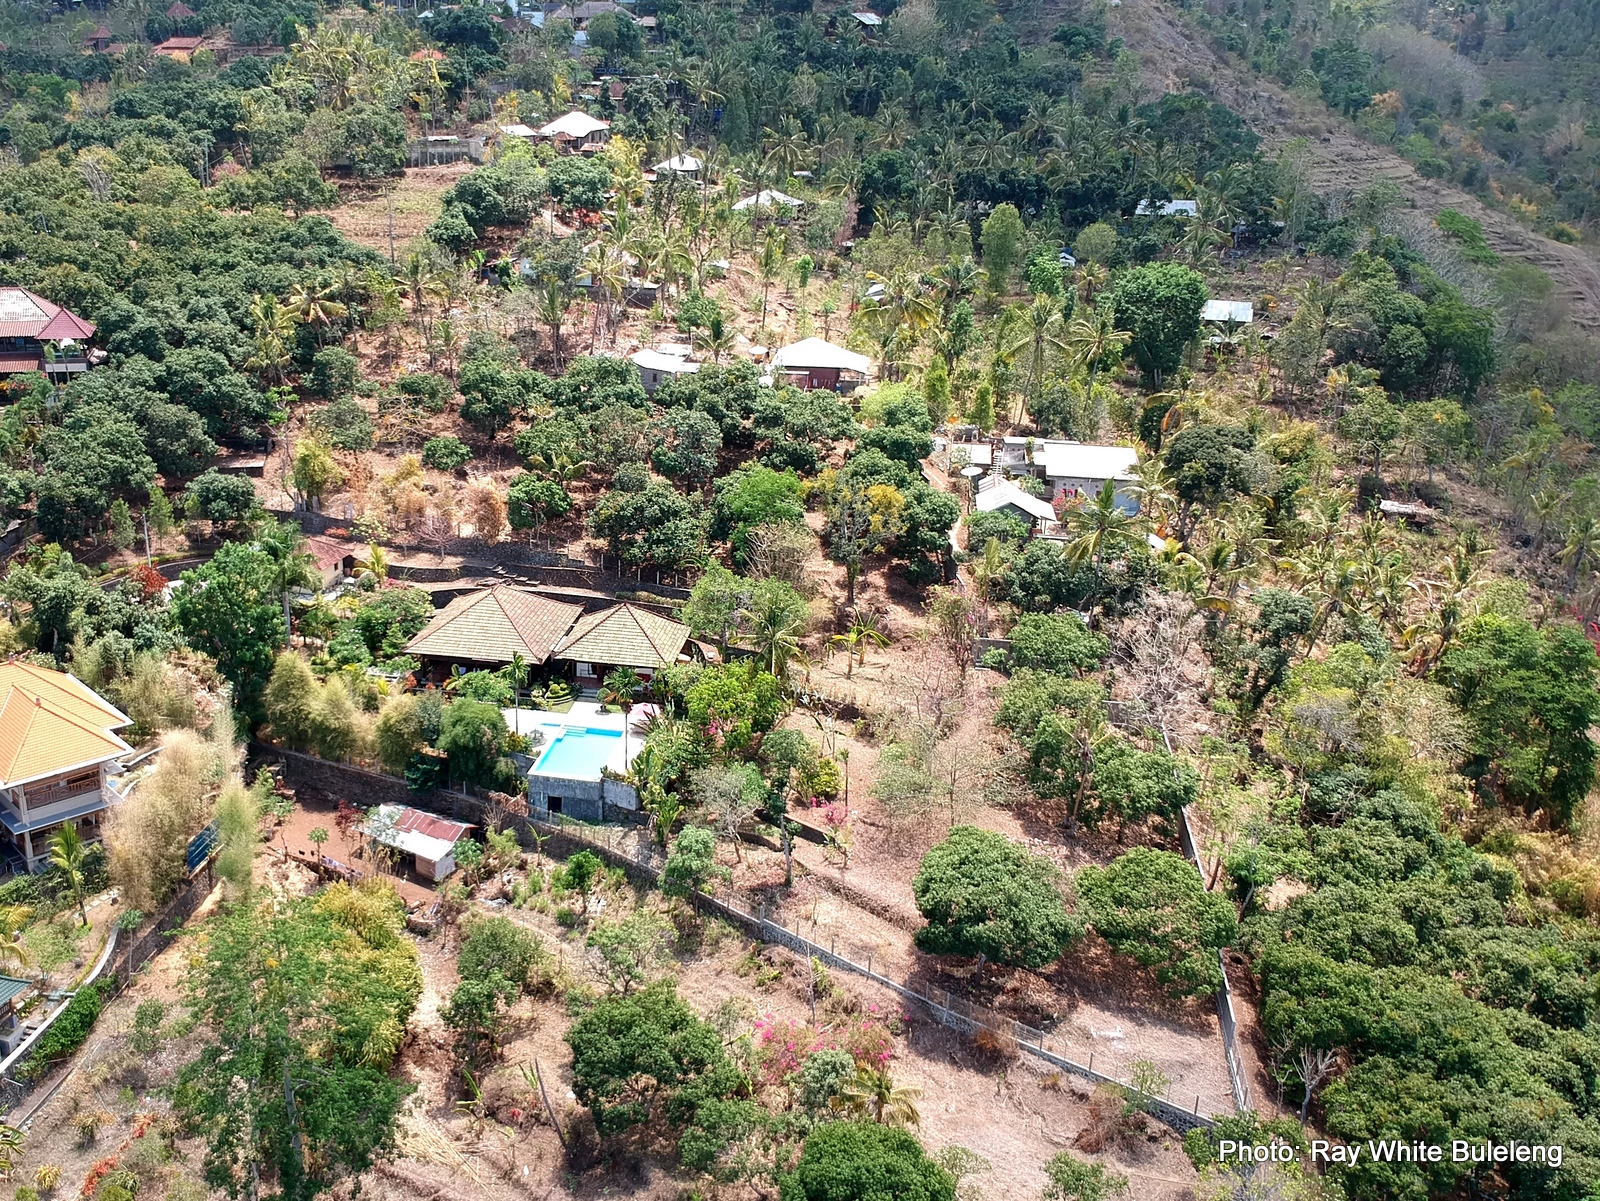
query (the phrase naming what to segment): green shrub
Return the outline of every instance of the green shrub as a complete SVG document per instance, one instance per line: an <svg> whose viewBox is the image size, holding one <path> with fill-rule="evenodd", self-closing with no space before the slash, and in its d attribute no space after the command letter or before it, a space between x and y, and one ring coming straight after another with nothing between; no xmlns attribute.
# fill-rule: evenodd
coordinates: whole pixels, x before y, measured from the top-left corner
<svg viewBox="0 0 1600 1201"><path fill-rule="evenodd" d="M462 467L473 458L472 450L460 439L452 435L431 438L423 445L421 457L424 466L441 471L453 471Z"/></svg>
<svg viewBox="0 0 1600 1201"><path fill-rule="evenodd" d="M64 1011L35 1044L21 1074L28 1080L38 1079L56 1062L76 1052L86 1040L102 1010L105 998L111 987L111 981L99 981L79 990L68 1003Z"/></svg>

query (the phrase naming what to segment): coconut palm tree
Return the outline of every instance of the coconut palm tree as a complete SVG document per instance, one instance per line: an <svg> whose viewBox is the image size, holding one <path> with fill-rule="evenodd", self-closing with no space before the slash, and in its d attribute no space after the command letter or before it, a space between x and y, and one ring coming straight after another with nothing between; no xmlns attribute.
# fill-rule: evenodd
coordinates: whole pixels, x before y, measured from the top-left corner
<svg viewBox="0 0 1600 1201"><path fill-rule="evenodd" d="M641 679L633 669L619 666L615 668L603 679L599 692L599 699L605 704L614 705L621 709L624 717L623 736L624 762L627 762L628 739L631 711L637 701L642 685Z"/></svg>
<svg viewBox="0 0 1600 1201"><path fill-rule="evenodd" d="M26 946L20 939L20 933L32 916L32 910L26 905L2 905L0 909L0 966L11 968L27 968L32 960Z"/></svg>
<svg viewBox="0 0 1600 1201"><path fill-rule="evenodd" d="M282 381L285 367L289 361L287 342L293 336L294 314L282 306L275 295L258 293L253 296L249 312L253 328L252 353L245 366L261 375L263 379Z"/></svg>
<svg viewBox="0 0 1600 1201"><path fill-rule="evenodd" d="M1069 323L1064 340L1067 354L1077 367L1088 371L1090 392L1092 392L1100 366L1108 360L1120 356L1131 340L1131 334L1116 328L1114 313L1108 308L1103 307L1092 310L1089 316L1077 316Z"/></svg>
<svg viewBox="0 0 1600 1201"><path fill-rule="evenodd" d="M313 326L320 344L326 330L334 320L345 317L349 307L335 298L339 290L338 283L320 287L316 284L301 281L292 287L287 298L287 307L297 323Z"/></svg>
<svg viewBox="0 0 1600 1201"><path fill-rule="evenodd" d="M353 577L358 581L369 578L380 585L386 578L388 570L386 555L383 549L375 542L369 542L366 558L357 558L354 563Z"/></svg>
<svg viewBox="0 0 1600 1201"><path fill-rule="evenodd" d="M305 538L299 527L283 522L272 522L257 533L256 544L271 556L273 587L280 597L285 623L286 644L292 636L292 625L290 593L297 588L318 589L322 583L314 557L305 551Z"/></svg>
<svg viewBox="0 0 1600 1201"><path fill-rule="evenodd" d="M75 822L67 822L62 825L50 844L49 850L51 864L60 873L74 897L82 924L88 926L86 910L84 872L87 847L79 833Z"/></svg>
<svg viewBox="0 0 1600 1201"><path fill-rule="evenodd" d="M896 1085L886 1066L859 1066L854 1078L846 1084L834 1101L835 1108L857 1118L868 1117L877 1125L920 1126L920 1115L916 1106L922 1090L914 1087Z"/></svg>
<svg viewBox="0 0 1600 1201"><path fill-rule="evenodd" d="M693 338L694 348L703 353L711 353L715 365L719 365L722 354L731 352L736 342L736 335L734 330L726 324L721 313L712 314L707 329L696 332Z"/></svg>

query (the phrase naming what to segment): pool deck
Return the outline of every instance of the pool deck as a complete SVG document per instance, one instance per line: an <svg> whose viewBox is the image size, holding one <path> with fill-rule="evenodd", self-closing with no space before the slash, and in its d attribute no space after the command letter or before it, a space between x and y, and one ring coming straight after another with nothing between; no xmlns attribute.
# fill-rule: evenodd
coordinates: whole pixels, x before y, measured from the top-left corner
<svg viewBox="0 0 1600 1201"><path fill-rule="evenodd" d="M565 731L571 729L591 729L624 733L625 716L620 712L602 713L598 703L578 700L567 713L525 708L502 710L508 727L517 734L530 735L536 732L544 736L544 744L532 753L538 758ZM630 713L626 734L605 766L615 772L625 772L644 745L644 724L653 711L652 706L640 705ZM600 774L577 776L548 772L535 767L531 774L558 779L598 780Z"/></svg>

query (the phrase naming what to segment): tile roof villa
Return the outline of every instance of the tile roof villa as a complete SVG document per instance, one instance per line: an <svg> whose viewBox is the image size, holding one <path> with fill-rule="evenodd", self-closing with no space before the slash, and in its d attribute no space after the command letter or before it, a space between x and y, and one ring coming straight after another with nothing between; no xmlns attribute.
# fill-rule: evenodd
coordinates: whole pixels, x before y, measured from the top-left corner
<svg viewBox="0 0 1600 1201"><path fill-rule="evenodd" d="M0 287L0 376L42 371L53 374L84 372L91 364L82 344L94 335L96 326L39 295L21 287ZM47 359L45 349L47 343L63 344L51 359Z"/></svg>
<svg viewBox="0 0 1600 1201"><path fill-rule="evenodd" d="M582 605L557 601L507 585L502 585L458 597L448 603L406 646L407 653L436 664L455 663L503 664L511 662L513 654L519 654L531 665L543 664L583 611Z"/></svg>
<svg viewBox="0 0 1600 1201"><path fill-rule="evenodd" d="M634 669L648 676L661 668L677 662L688 640L690 630L684 624L625 602L581 618L554 652L552 658L575 664L578 683L587 684L603 679L607 669L620 666Z"/></svg>
<svg viewBox="0 0 1600 1201"><path fill-rule="evenodd" d="M32 870L48 856L47 845L61 824L74 820L87 841L98 838L101 815L118 796L110 781L116 761L133 749L117 732L132 724L130 719L73 676L13 659L0 664L0 826L5 833L0 845L8 859Z"/></svg>

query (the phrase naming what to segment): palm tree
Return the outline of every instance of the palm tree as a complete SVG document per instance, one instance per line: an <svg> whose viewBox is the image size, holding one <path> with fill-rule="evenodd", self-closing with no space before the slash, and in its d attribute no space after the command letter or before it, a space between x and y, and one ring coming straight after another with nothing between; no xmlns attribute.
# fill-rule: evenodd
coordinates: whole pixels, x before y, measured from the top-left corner
<svg viewBox="0 0 1600 1201"><path fill-rule="evenodd" d="M354 578L358 580L370 578L380 585L386 578L388 570L386 555L383 549L375 542L369 542L366 557L356 559L354 563Z"/></svg>
<svg viewBox="0 0 1600 1201"><path fill-rule="evenodd" d="M786 255L786 237L777 230L769 228L764 239L761 251L757 259L757 272L762 285L762 306L761 315L762 327L766 325L768 310L768 300L771 284L776 280L782 269Z"/></svg>
<svg viewBox="0 0 1600 1201"><path fill-rule="evenodd" d="M513 689L514 713L516 720L516 733L520 734L520 701L521 689L527 681L530 671L526 658L518 651L514 651L511 660L506 669L508 681Z"/></svg>
<svg viewBox="0 0 1600 1201"><path fill-rule="evenodd" d="M1124 511L1118 503L1114 481L1107 479L1093 498L1066 514L1066 523L1076 536L1067 546L1067 553L1078 561L1089 560L1098 585L1101 562L1107 551L1115 552L1134 542L1139 536L1140 519Z"/></svg>
<svg viewBox="0 0 1600 1201"><path fill-rule="evenodd" d="M695 350L712 353L714 365L720 365L721 355L732 350L736 342L736 335L733 329L727 326L721 313L712 314L707 329L694 335L693 343Z"/></svg>
<svg viewBox="0 0 1600 1201"><path fill-rule="evenodd" d="M1116 327L1114 314L1108 307L1094 309L1090 317L1074 317L1067 329L1065 340L1066 351L1075 365L1089 372L1089 386L1091 394L1101 364L1112 358L1120 356L1131 340L1131 334Z"/></svg>
<svg viewBox="0 0 1600 1201"><path fill-rule="evenodd" d="M24 943L20 941L19 935L32 915L31 909L24 905L2 905L0 909L0 966L24 968L30 965L30 956Z"/></svg>
<svg viewBox="0 0 1600 1201"><path fill-rule="evenodd" d="M620 246L601 244L592 248L583 263L583 270L588 274L596 300L594 321L591 332L591 350L598 335L603 319L608 335L615 332L632 266Z"/></svg>
<svg viewBox="0 0 1600 1201"><path fill-rule="evenodd" d="M253 296L249 312L253 328L252 353L244 365L269 380L275 379L281 382L284 368L289 361L287 343L294 331L294 315L282 306L275 295L258 293Z"/></svg>
<svg viewBox="0 0 1600 1201"><path fill-rule="evenodd" d="M627 762L627 742L631 710L636 702L642 683L641 679L633 669L620 666L615 668L603 679L598 697L604 704L615 705L622 710L624 717L623 731L624 761Z"/></svg>
<svg viewBox="0 0 1600 1201"><path fill-rule="evenodd" d="M292 287L287 299L287 306L296 321L301 324L311 325L316 331L319 344L326 329L334 320L348 315L348 307L334 298L339 289L337 283L322 287L302 281Z"/></svg>
<svg viewBox="0 0 1600 1201"><path fill-rule="evenodd" d="M859 1066L853 1080L846 1084L834 1102L834 1107L856 1117L870 1117L877 1125L920 1126L920 1116L916 1104L922 1090L910 1086L896 1086L886 1066L871 1067Z"/></svg>
<svg viewBox="0 0 1600 1201"><path fill-rule="evenodd" d="M853 664L865 665L866 649L869 644L882 648L887 647L891 641L882 628L882 615L875 611L859 609L854 613L851 625L845 634L833 636L830 641L835 644L845 646L851 657L847 661L847 679L853 674Z"/></svg>
<svg viewBox="0 0 1600 1201"><path fill-rule="evenodd" d="M75 899L82 924L88 926L84 893L84 870L86 854L86 845L79 833L75 822L67 822L62 825L50 844L50 859L53 867L61 873Z"/></svg>
<svg viewBox="0 0 1600 1201"><path fill-rule="evenodd" d="M1037 401L1043 382L1045 367L1051 350L1064 354L1067 345L1061 336L1063 319L1059 306L1050 296L1038 295L1026 311L1025 322L1015 336L1017 342L1010 348L1012 353L1026 349L1029 357L1029 380L1028 397L1030 402Z"/></svg>
<svg viewBox="0 0 1600 1201"><path fill-rule="evenodd" d="M801 654L800 639L805 631L805 616L782 604L766 604L755 610L742 610L740 616L749 625L742 639L759 653L769 673L781 679L786 679L788 663Z"/></svg>
<svg viewBox="0 0 1600 1201"><path fill-rule="evenodd" d="M279 594L284 615L286 645L292 637L292 624L290 594L296 588L318 589L323 581L317 571L314 557L304 551L305 537L298 527L282 522L270 522L257 535L256 544L268 553L273 563L272 576L274 589Z"/></svg>
<svg viewBox="0 0 1600 1201"><path fill-rule="evenodd" d="M1569 530L1563 547L1559 555L1560 562L1569 568L1568 589L1575 588L1584 566L1600 562L1600 523L1593 517L1583 517L1573 523Z"/></svg>
<svg viewBox="0 0 1600 1201"><path fill-rule="evenodd" d="M572 296L567 287L558 280L553 278L545 281L538 294L537 317L550 331L554 367L559 371L562 366L562 328L568 310L572 302Z"/></svg>

